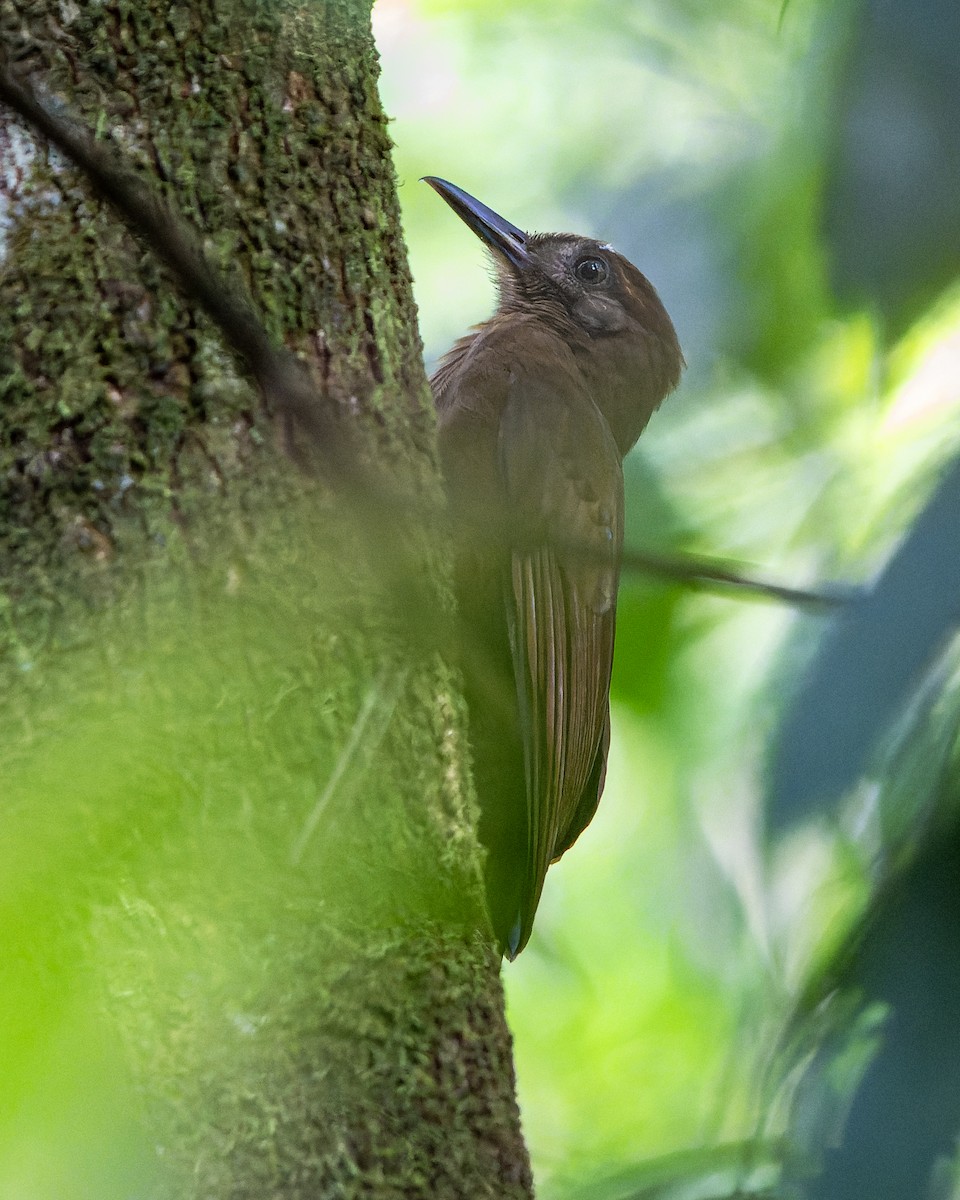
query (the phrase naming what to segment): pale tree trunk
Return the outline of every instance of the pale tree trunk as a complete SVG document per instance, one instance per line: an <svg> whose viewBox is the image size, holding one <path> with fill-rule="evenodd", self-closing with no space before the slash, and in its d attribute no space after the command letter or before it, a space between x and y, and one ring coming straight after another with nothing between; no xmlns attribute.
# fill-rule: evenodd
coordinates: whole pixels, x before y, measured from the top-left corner
<svg viewBox="0 0 960 1200"><path fill-rule="evenodd" d="M309 365L320 417L278 439L278 414L212 320L90 187L89 177L9 109L0 109L0 635L3 639L3 870L0 996L10 1014L0 1035L11 1098L51 1143L46 1161L0 1159L0 1191L13 1179L20 1195L529 1197L531 1176L520 1133L498 965L483 912L461 702L448 661L449 583L433 434L366 3L257 0L0 0L3 60L53 114L88 126L194 227L224 279L248 292L270 339ZM329 438L305 472L282 447Z"/></svg>

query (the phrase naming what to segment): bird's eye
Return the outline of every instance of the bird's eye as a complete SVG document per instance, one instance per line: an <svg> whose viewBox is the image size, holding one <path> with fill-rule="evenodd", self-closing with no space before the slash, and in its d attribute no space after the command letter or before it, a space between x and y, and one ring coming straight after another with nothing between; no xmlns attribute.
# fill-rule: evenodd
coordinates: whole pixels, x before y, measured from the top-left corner
<svg viewBox="0 0 960 1200"><path fill-rule="evenodd" d="M595 285L602 283L607 279L609 272L608 264L601 258L597 257L586 257L581 259L575 264L574 272L579 281L585 284Z"/></svg>

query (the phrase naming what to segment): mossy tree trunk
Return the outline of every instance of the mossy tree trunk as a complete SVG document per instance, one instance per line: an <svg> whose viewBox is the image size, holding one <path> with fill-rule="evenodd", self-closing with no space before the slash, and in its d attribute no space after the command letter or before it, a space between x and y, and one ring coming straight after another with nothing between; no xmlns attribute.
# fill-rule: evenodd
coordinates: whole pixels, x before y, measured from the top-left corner
<svg viewBox="0 0 960 1200"><path fill-rule="evenodd" d="M206 313L187 301L159 261L93 193L85 176L11 113L0 109L0 615L5 661L0 761L7 842L0 895L1 996L11 1015L0 1033L9 1099L32 1123L0 1165L0 1187L15 1179L19 1195L164 1194L180 1197L529 1196L498 969L482 907L460 704L443 634L451 608L432 424L369 31L369 5L357 0L101 0L0 0L2 51L51 109L77 116L111 144L200 232L208 255L249 293L270 337L306 362L334 427L350 428L363 468L397 503L369 506L328 476L300 472L279 446L272 414ZM24 1159L23 1147L39 1138L48 1150Z"/></svg>

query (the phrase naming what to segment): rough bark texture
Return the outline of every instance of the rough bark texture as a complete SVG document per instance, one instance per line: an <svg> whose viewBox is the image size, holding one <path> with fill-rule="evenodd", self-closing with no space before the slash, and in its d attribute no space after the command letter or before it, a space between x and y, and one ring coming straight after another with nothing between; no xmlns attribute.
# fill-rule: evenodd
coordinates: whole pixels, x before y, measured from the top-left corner
<svg viewBox="0 0 960 1200"><path fill-rule="evenodd" d="M156 1162L154 1191L179 1197L529 1196L531 1178L519 1131L498 967L482 913L456 685L431 639L450 611L447 562L435 528L423 522L439 497L429 408L365 4L142 0L0 2L2 43L51 103L63 103L123 149L199 229L223 270L240 275L272 336L309 362L327 402L362 431L367 457L418 502L389 534L404 547L385 570L346 498L295 474L276 449L272 424L208 318L185 303L159 264L90 193L82 176L4 112L0 132L0 613L7 660L7 815L22 823L4 903L39 906L70 931L32 949L33 967L69 946L125 1050ZM416 578L415 590L396 575L398 561Z"/></svg>

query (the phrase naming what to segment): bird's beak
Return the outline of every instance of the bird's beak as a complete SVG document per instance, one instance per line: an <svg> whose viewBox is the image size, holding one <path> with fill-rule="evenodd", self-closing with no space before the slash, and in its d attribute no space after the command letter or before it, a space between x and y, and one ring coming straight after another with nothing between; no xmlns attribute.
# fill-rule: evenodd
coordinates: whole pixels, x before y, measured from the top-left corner
<svg viewBox="0 0 960 1200"><path fill-rule="evenodd" d="M520 269L530 261L526 234L462 189L440 178L427 176L422 178L421 182L427 182L453 209L468 226L489 246L514 266Z"/></svg>

